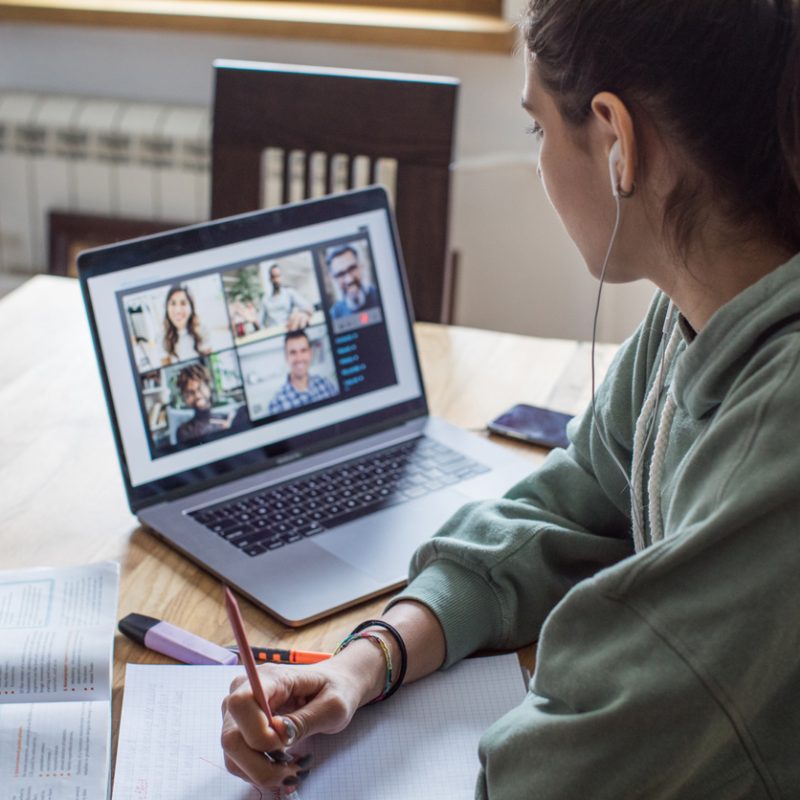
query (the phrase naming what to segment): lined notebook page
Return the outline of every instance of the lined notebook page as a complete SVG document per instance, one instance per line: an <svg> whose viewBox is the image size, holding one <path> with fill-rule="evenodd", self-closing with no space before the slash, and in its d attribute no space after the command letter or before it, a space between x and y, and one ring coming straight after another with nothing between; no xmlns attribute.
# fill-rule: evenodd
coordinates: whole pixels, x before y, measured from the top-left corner
<svg viewBox="0 0 800 800"><path fill-rule="evenodd" d="M523 700L526 689L517 657L513 654L469 660L404 688L388 702L360 710L347 730L334 736L318 736L297 751L315 753L310 775L293 797L299 800L328 800L342 796L352 800L408 800L415 797L472 798L478 769L477 744L486 727ZM228 800L273 800L225 772L220 743L220 704L233 678L244 671L241 667L132 665L127 666L113 800L194 800L201 798Z"/></svg>

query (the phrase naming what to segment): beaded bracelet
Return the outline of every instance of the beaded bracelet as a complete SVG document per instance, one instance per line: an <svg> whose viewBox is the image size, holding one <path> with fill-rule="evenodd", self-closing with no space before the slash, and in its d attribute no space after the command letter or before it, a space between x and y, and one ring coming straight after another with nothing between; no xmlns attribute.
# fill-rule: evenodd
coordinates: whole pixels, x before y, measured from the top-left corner
<svg viewBox="0 0 800 800"><path fill-rule="evenodd" d="M367 632L362 632L357 629L345 638L337 647L334 652L334 656L344 649L355 640L360 639L367 639L378 645L383 654L386 666L386 676L384 688L380 695L373 699L369 704L379 702L387 698L392 692L392 687L393 667L391 653L386 643L380 637L375 634Z"/></svg>
<svg viewBox="0 0 800 800"><path fill-rule="evenodd" d="M400 633L394 626L383 620L368 620L358 625L352 632L351 636L359 633L370 627L379 627L384 629L393 637L397 644L401 657L400 666L396 683L392 686L380 696L376 700L386 700L397 691L402 684L406 675L408 658L405 643Z"/></svg>

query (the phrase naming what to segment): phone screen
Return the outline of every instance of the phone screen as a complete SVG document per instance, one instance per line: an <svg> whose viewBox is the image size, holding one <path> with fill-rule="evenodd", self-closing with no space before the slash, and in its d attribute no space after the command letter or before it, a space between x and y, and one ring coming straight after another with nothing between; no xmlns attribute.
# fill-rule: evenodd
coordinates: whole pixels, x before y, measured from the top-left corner
<svg viewBox="0 0 800 800"><path fill-rule="evenodd" d="M488 424L488 429L495 433L530 442L547 448L562 447L567 447L569 443L566 433L566 425L572 419L570 415L548 409L522 404L518 404L502 414Z"/></svg>

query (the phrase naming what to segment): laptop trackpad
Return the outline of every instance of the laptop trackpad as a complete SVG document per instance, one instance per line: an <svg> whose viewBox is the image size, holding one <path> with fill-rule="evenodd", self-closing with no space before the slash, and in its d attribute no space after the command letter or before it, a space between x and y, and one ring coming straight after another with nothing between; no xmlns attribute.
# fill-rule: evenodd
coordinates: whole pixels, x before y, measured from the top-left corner
<svg viewBox="0 0 800 800"><path fill-rule="evenodd" d="M465 501L464 497L452 490L445 490L359 519L315 539L315 543L360 570L365 572L380 582L395 583L407 579L410 559L418 545L430 537Z"/></svg>

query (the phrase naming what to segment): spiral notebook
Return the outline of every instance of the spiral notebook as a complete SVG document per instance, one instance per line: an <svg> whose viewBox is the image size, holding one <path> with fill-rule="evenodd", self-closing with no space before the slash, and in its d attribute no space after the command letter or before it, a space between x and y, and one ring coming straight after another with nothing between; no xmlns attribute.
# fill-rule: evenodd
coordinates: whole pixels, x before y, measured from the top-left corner
<svg viewBox="0 0 800 800"><path fill-rule="evenodd" d="M491 724L522 701L526 692L526 682L515 653L501 656L471 659L405 687L388 702L361 709L347 730L333 736L316 736L297 752L314 752L310 776L292 796L298 800L320 800L341 797L351 800L403 800L411 798L472 798L479 766L477 742ZM218 800L272 800L281 794L264 794L226 772L220 745L220 703L234 677L243 673L243 667L128 665L112 800L195 800L203 797Z"/></svg>

